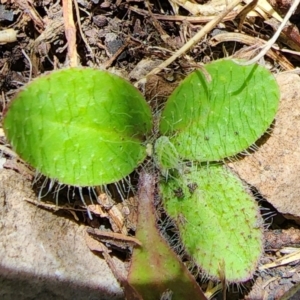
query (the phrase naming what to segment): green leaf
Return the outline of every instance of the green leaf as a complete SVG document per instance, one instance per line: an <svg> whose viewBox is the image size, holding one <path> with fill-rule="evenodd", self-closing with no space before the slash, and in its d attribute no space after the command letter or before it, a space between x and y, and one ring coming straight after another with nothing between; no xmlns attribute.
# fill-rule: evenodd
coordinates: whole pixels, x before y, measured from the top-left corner
<svg viewBox="0 0 300 300"><path fill-rule="evenodd" d="M146 135L150 132L152 125L151 110L141 94L131 84L119 77L104 71L88 68L72 68L56 71L38 78L25 87L13 100L5 116L3 126L7 137L15 151L26 161L43 174L64 184L79 186L92 186L106 184L117 181L132 172L146 157L146 150L143 144Z"/></svg>
<svg viewBox="0 0 300 300"><path fill-rule="evenodd" d="M161 136L156 140L154 148L154 159L157 166L160 170L161 174L166 177L168 177L168 171L171 169L176 169L180 168L179 163L180 162L179 157L177 151L174 146L170 141L168 137L164 136Z"/></svg>
<svg viewBox="0 0 300 300"><path fill-rule="evenodd" d="M162 134L169 136L170 140L174 145L182 159L205 161L217 161L227 157L235 155L251 146L268 128L273 120L278 107L279 97L279 88L273 75L265 68L258 65L242 66L237 64L231 60L219 60L204 66L212 80L207 80L205 75L199 70L192 73L178 86L169 98L163 111L160 122L160 130Z"/></svg>
<svg viewBox="0 0 300 300"><path fill-rule="evenodd" d="M164 207L169 216L176 222L183 245L193 261L202 268L207 275L221 279L224 273L226 281L233 282L242 282L251 278L257 267L263 248L263 234L261 226L262 222L257 204L248 193L240 180L223 165L209 165L201 167L194 166L186 169L186 173L173 178L166 182L162 180L159 186Z"/></svg>

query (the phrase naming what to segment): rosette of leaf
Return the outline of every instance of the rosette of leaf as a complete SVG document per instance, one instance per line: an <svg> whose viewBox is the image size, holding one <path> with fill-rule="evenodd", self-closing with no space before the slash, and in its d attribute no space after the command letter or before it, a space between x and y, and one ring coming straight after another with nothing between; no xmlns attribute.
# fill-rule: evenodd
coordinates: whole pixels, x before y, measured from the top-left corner
<svg viewBox="0 0 300 300"><path fill-rule="evenodd" d="M140 93L129 83L123 79L107 72L89 68L70 68L49 73L34 80L23 88L12 101L5 115L3 125L6 136L17 154L42 174L63 184L78 186L93 186L106 184L118 181L133 171L146 157L145 136L151 131L152 121L150 108Z"/></svg>
<svg viewBox="0 0 300 300"><path fill-rule="evenodd" d="M164 149L176 149L177 153L171 157L178 157L177 164L167 159L168 153L160 154L163 149L160 142L154 151L162 166L170 171L168 179L161 180L159 186L164 208L177 225L180 237L187 253L191 258L209 277L224 278L230 282L242 282L252 277L260 258L263 247L263 237L258 205L247 190L244 184L221 163L214 163L237 154L254 144L256 140L262 136L274 119L278 107L279 97L279 89L274 77L264 68L258 65L242 66L230 60L218 60L206 66L207 75L198 70L185 79L170 96L162 113L160 123L160 132L172 147L168 146ZM181 163L179 172L171 172Z"/></svg>

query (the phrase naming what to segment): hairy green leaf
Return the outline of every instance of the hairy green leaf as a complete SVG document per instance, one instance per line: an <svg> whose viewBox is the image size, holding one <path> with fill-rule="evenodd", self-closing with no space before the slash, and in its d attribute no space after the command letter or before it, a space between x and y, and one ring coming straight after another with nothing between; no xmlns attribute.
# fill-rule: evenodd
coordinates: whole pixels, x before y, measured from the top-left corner
<svg viewBox="0 0 300 300"><path fill-rule="evenodd" d="M205 161L217 161L227 157L235 155L251 146L268 128L274 119L278 107L279 97L279 88L273 75L265 68L258 65L242 66L231 60L217 60L205 66L208 75L198 70L189 75L175 90L169 98L163 111L160 122L160 130L162 134L168 136L182 159Z"/></svg>
<svg viewBox="0 0 300 300"><path fill-rule="evenodd" d="M201 167L193 166L186 169L184 174L174 177L168 181L162 181L159 186L164 207L169 216L174 220L178 228L181 240L187 252L195 263L199 265L207 275L217 278L224 276L230 282L242 282L251 278L257 266L263 247L263 241L262 222L257 204L247 191L241 181L223 165L210 165Z"/></svg>
<svg viewBox="0 0 300 300"><path fill-rule="evenodd" d="M43 174L64 184L79 186L92 186L106 184L117 181L132 172L146 157L146 150L143 144L145 136L150 132L152 124L151 111L141 94L128 82L117 76L104 71L88 68L71 68L56 71L38 78L22 89L12 102L5 116L3 124L7 138L11 143L14 150L26 161Z"/></svg>

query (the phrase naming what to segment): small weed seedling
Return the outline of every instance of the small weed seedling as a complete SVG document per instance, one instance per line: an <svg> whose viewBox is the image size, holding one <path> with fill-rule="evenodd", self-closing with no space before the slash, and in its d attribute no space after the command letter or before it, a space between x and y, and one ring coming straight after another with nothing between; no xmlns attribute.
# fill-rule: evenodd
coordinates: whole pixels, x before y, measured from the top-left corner
<svg viewBox="0 0 300 300"><path fill-rule="evenodd" d="M242 282L252 277L261 256L263 245L261 222L258 206L243 183L226 167L225 160L232 157L254 145L255 141L264 134L274 119L279 102L279 89L273 76L264 68L257 65L241 66L230 60L218 60L206 66L206 76L199 70L194 72L183 81L168 99L160 118L159 129L161 135L156 141L154 148L154 162L160 171L158 187L163 207L178 228L180 239L187 254L209 277L218 279L222 275L230 282ZM3 125L7 137L15 151L39 172L62 184L82 187L103 185L117 181L130 174L146 157L146 145L150 138L153 123L150 109L143 97L134 87L124 80L107 72L86 68L70 68L43 75L24 87L11 103L5 115ZM169 255L163 240L153 237L159 235L151 218L140 217L137 237L142 240L143 247L134 250L129 281L145 299L158 299L155 291L159 289L159 294L170 290L174 299L182 299L182 291L194 289L199 299L203 299L191 278L183 269L183 265L175 256ZM170 270L159 278L157 276L165 267ZM173 279L181 276L182 280L172 284ZM150 270L154 265L157 269L155 274ZM146 286L151 292L145 295Z"/></svg>

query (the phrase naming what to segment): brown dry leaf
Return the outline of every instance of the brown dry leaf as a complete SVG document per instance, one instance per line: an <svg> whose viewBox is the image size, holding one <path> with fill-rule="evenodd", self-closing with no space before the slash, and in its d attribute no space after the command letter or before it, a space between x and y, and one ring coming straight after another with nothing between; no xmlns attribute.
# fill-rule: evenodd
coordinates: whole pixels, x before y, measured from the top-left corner
<svg viewBox="0 0 300 300"><path fill-rule="evenodd" d="M279 39L280 42L286 45L290 48L296 51L300 51L300 35L299 30L297 26L293 24L287 24L282 30ZM269 25L273 28L274 32L278 29L281 24L282 23L274 19L271 19L264 22Z"/></svg>
<svg viewBox="0 0 300 300"><path fill-rule="evenodd" d="M90 212L96 215L98 215L102 218L104 218L108 217L108 216L107 212L104 211L100 205L96 204L91 204L87 206L89 207L87 208L91 211Z"/></svg>
<svg viewBox="0 0 300 300"><path fill-rule="evenodd" d="M113 231L117 232L121 232L122 234L127 235L128 234L127 229L125 225L125 221L123 215L117 207L117 206L114 205L108 212L109 216L110 216L109 220L112 227Z"/></svg>
<svg viewBox="0 0 300 300"><path fill-rule="evenodd" d="M63 32L63 25L64 25L62 16L53 20L48 20L45 29L36 39L32 41L29 47L35 52L40 52L41 46L45 47L46 44L49 43L53 42L59 39L59 37Z"/></svg>
<svg viewBox="0 0 300 300"><path fill-rule="evenodd" d="M129 197L129 198L122 202L116 205L119 211L121 211L122 214L125 221L125 225L127 229L127 230L131 230L136 231L137 217L138 217L137 212L137 210L138 202L136 197Z"/></svg>
<svg viewBox="0 0 300 300"><path fill-rule="evenodd" d="M287 218L300 221L300 182L299 178L300 170L300 91L300 79L298 75L292 74L279 74L277 79L281 92L281 98L279 110L276 117L274 129L271 135L264 144L261 145L258 151L248 156L243 159L229 164L238 174L241 178L254 187L280 212Z"/></svg>
<svg viewBox="0 0 300 300"><path fill-rule="evenodd" d="M271 0L269 1L273 8L281 14L281 15L285 15L293 3L294 0ZM295 12L295 14L299 14L300 12L300 7L298 7Z"/></svg>
<svg viewBox="0 0 300 300"><path fill-rule="evenodd" d="M20 162L16 159L7 159L4 164L3 167L7 169L15 170L16 171L20 174L25 177L29 180L33 180L35 175L34 173L27 165Z"/></svg>
<svg viewBox="0 0 300 300"><path fill-rule="evenodd" d="M108 194L104 193L102 193L98 196L97 200L101 207L106 210L109 217L109 220L111 225L114 232L120 232L125 235L127 235L128 234L127 229L125 225L125 221L122 213L115 204L115 203Z"/></svg>

